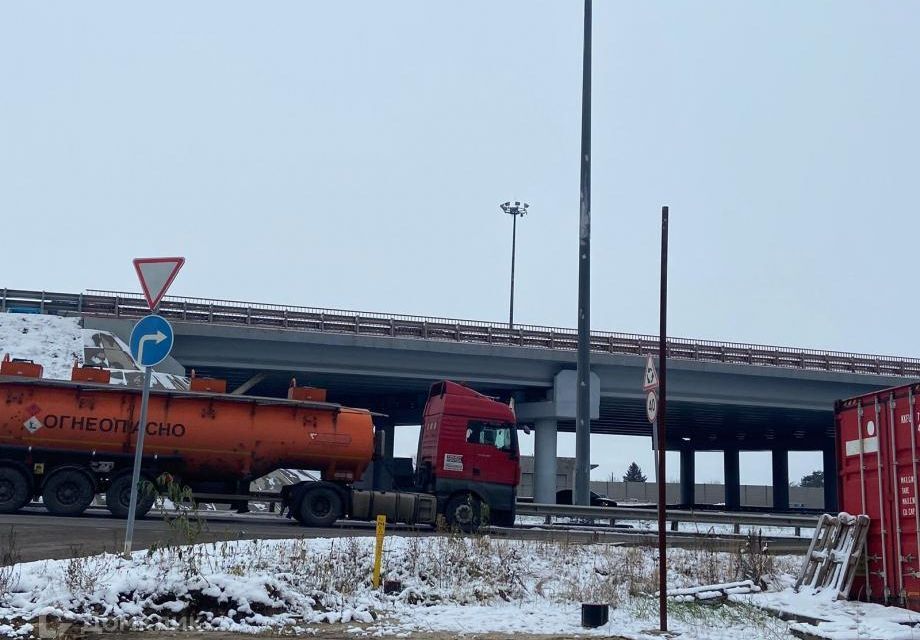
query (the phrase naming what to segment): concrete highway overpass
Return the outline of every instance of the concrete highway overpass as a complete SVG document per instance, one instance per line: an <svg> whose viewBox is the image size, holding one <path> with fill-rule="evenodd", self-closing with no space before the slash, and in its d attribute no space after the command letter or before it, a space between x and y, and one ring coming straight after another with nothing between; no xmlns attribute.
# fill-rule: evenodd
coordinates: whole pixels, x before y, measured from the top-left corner
<svg viewBox="0 0 920 640"><path fill-rule="evenodd" d="M228 379L230 389L241 387L251 394L282 396L292 377L300 383L329 389L330 400L372 409L388 415L384 429L403 424L419 425L428 385L441 378L462 381L483 392L516 400L520 419L536 426L536 499L548 499L555 485L556 431L574 431L574 421L556 416L550 408L556 374L575 367L575 330L435 318L173 297L162 302L159 312L172 321L177 336L172 356L183 366L200 374ZM829 476L835 473L833 407L836 400L920 378L920 359L669 338L668 389L668 449L681 451L682 502L692 504L695 451L725 451L726 507L740 507L739 451L773 451L774 504L779 509L788 507L788 451L822 451ZM607 332L592 332L592 370L600 380L600 416L591 423L593 434L650 435L640 383L646 355L657 355L657 337ZM148 312L141 295L115 292L55 293L3 289L0 293L0 310L36 310L82 316L86 328L106 329L126 339L136 319ZM829 509L836 505L835 487L829 482L825 498Z"/></svg>

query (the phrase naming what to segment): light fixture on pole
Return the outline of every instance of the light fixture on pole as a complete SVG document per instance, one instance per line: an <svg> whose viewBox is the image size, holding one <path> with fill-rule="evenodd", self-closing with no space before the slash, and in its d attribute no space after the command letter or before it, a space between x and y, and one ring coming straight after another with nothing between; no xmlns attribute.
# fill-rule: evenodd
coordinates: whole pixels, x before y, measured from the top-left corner
<svg viewBox="0 0 920 640"><path fill-rule="evenodd" d="M512 202L510 201L499 205L502 210L513 217L512 248L511 273L510 298L509 328L513 328L514 290L515 262L516 240L516 222L518 217L524 216L527 212L529 207L529 203L516 201Z"/></svg>

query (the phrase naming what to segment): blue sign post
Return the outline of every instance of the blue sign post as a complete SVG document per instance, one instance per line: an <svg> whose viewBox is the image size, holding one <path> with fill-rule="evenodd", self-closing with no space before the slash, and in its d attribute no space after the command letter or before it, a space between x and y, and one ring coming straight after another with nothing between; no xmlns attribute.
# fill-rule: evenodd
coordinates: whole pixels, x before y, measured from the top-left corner
<svg viewBox="0 0 920 640"><path fill-rule="evenodd" d="M125 555L130 554L132 546L143 452L144 437L146 430L149 398L152 374L152 367L163 361L169 354L173 346L174 332L168 321L156 314L145 317L138 321L132 331L129 345L131 354L138 366L145 371L139 422L137 432L137 438L125 542Z"/></svg>

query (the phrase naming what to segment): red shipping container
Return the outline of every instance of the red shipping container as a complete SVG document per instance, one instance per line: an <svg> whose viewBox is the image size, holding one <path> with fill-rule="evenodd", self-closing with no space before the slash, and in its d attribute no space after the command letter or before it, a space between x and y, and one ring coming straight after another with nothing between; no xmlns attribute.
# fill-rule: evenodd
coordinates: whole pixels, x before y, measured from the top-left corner
<svg viewBox="0 0 920 640"><path fill-rule="evenodd" d="M871 520L867 540L867 549L850 593L851 598L899 604L920 611L920 514L917 510L918 483L918 457L920 418L916 404L920 383L881 391L838 402L835 408L839 473L838 482L841 509L852 514L867 514Z"/></svg>

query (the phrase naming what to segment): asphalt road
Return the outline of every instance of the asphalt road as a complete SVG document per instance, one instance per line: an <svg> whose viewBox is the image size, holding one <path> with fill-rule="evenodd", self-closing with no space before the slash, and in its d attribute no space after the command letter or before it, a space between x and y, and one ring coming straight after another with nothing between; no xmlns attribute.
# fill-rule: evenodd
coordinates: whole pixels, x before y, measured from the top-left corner
<svg viewBox="0 0 920 640"><path fill-rule="evenodd" d="M78 518L53 516L39 508L28 508L18 513L0 515L0 566L9 562L67 558L104 552L121 552L124 547L125 521L111 517L105 509L91 509ZM374 535L374 523L346 521L329 528L313 528L300 526L296 521L269 514L203 513L203 529L193 540L153 513L136 523L133 548L137 550L157 546L243 539L313 538ZM594 528L492 528L489 533L495 537L528 540L563 540L575 544L607 543L653 546L657 544L657 534L652 531ZM701 537L693 534L668 532L668 546L696 548L702 545L712 550L733 551L745 542L743 537L723 536ZM769 545L773 553L804 553L810 540L804 538L772 538ZM415 528L402 525L387 525L387 535L416 536L437 535L434 530L426 526Z"/></svg>
<svg viewBox="0 0 920 640"><path fill-rule="evenodd" d="M0 515L0 561L11 552L20 561L66 558L104 552L121 552L124 547L125 521L111 517L106 510L91 510L78 517L62 517L50 515L40 509L26 509L18 513ZM295 521L272 515L242 515L230 514L206 517L202 531L195 541L204 542L237 539L269 538L328 537L354 536L357 532L373 535L373 524L360 524L322 529L302 527ZM144 549L154 545L189 544L189 538L170 526L164 519L151 513L144 519L136 522L133 549ZM391 529L390 534L417 535L430 532ZM12 534L14 541L11 549L10 540Z"/></svg>

